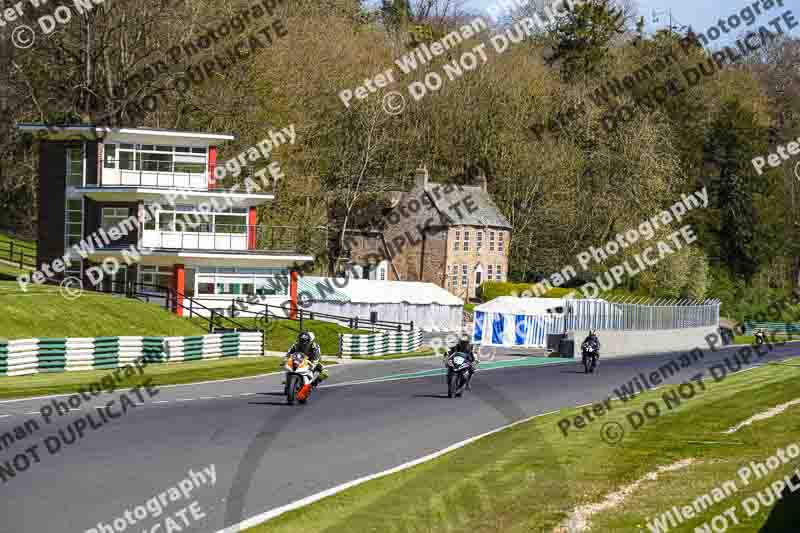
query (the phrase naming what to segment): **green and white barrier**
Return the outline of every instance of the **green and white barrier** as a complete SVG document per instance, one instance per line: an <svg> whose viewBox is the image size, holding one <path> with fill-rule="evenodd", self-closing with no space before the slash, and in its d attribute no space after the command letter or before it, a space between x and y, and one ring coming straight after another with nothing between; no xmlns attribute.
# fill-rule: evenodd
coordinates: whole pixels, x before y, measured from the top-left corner
<svg viewBox="0 0 800 533"><path fill-rule="evenodd" d="M143 357L149 361L164 361L163 339L159 337L130 337L71 338L53 339L25 339L5 341L0 342L0 375L14 376L41 373L117 368Z"/></svg>
<svg viewBox="0 0 800 533"><path fill-rule="evenodd" d="M227 332L226 333L187 337L169 337L165 339L165 354L168 361L186 361L215 359L225 357L256 356L263 355L263 332Z"/></svg>
<svg viewBox="0 0 800 533"><path fill-rule="evenodd" d="M41 373L90 370L112 369L125 366L140 358L152 362L185 361L224 357L257 356L263 355L263 332L236 332L194 337L143 337L139 336L47 339L27 339L0 341L0 376L16 376Z"/></svg>
<svg viewBox="0 0 800 533"><path fill-rule="evenodd" d="M399 353L414 352L422 346L422 331L418 330L399 332L386 332L362 335L350 334L339 334L339 355L368 355L372 356Z"/></svg>

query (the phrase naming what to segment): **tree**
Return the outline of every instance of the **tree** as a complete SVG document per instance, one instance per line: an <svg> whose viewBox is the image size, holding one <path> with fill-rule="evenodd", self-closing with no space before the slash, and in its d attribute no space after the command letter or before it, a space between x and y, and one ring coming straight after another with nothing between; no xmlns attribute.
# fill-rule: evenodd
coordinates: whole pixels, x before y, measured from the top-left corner
<svg viewBox="0 0 800 533"><path fill-rule="evenodd" d="M547 39L550 43L553 51L546 61L551 65L559 64L562 76L565 81L583 80L602 71L602 66L609 54L610 47L615 38L625 33L625 14L622 8L614 7L609 0L590 0L582 4L567 9L567 13L556 21L554 28L548 34Z"/></svg>
<svg viewBox="0 0 800 533"><path fill-rule="evenodd" d="M707 134L704 146L706 172L714 208L718 218L712 229L719 247L719 257L735 276L749 282L758 269L760 261L759 256L766 249L762 246L763 238L755 205L755 197L759 185L750 161L766 149L766 130L759 125L754 113L735 100L729 100L722 105Z"/></svg>

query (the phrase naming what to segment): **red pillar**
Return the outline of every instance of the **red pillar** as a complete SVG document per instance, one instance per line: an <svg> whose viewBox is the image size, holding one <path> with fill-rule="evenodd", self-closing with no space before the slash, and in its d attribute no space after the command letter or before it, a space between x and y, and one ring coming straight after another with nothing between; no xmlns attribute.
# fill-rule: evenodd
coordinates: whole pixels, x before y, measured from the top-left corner
<svg viewBox="0 0 800 533"><path fill-rule="evenodd" d="M216 163L217 149L215 146L210 146L208 150L208 163L209 167L208 170L209 174L208 179L208 189L210 190L215 188L216 181L215 174Z"/></svg>
<svg viewBox="0 0 800 533"><path fill-rule="evenodd" d="M248 226L248 249L252 250L256 249L256 237L257 239L256 230L256 207L249 207Z"/></svg>
<svg viewBox="0 0 800 533"><path fill-rule="evenodd" d="M298 272L293 270L290 274L290 297L291 301L290 308L290 319L296 319L297 312L298 306L297 291L298 283Z"/></svg>
<svg viewBox="0 0 800 533"><path fill-rule="evenodd" d="M175 312L177 316L183 316L183 308L182 306L184 297L185 285L185 270L183 264L174 264L174 280L176 295L176 299Z"/></svg>

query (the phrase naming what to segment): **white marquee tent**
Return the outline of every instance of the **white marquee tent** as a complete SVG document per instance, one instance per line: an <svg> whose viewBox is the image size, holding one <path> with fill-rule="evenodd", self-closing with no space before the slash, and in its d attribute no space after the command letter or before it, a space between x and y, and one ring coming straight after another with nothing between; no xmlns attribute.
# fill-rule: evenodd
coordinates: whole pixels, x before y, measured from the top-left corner
<svg viewBox="0 0 800 533"><path fill-rule="evenodd" d="M618 318L619 312L613 304L601 299L587 299L521 298L507 296L497 298L475 308L472 338L474 344L493 346L545 347L547 334L560 334L569 329L580 329L596 327L598 323L605 323L609 325Z"/></svg>
<svg viewBox="0 0 800 533"><path fill-rule="evenodd" d="M310 300L311 306L302 308L309 311L369 319L371 311L377 312L379 321L409 322L413 321L416 328L426 331L460 331L463 315L463 301L435 284L421 282L384 281L361 279L335 280L328 278L302 277L298 289L298 298ZM304 291L312 296L303 296Z"/></svg>

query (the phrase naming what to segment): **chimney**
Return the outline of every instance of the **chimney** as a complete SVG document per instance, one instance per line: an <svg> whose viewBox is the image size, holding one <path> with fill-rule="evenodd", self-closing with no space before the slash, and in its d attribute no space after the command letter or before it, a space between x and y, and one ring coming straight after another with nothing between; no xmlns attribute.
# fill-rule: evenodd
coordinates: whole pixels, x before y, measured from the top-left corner
<svg viewBox="0 0 800 533"><path fill-rule="evenodd" d="M429 176L427 168L424 164L420 163L420 164L416 170L415 177L415 188L418 189L423 190L427 187Z"/></svg>

